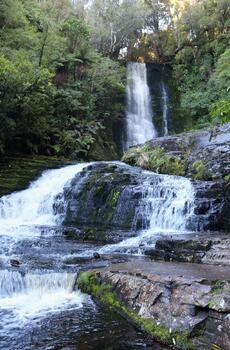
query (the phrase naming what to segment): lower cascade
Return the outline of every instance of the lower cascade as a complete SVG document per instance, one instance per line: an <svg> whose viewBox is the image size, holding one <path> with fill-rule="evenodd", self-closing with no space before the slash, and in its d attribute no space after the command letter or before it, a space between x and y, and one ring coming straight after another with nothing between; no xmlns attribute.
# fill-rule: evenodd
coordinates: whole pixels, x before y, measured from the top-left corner
<svg viewBox="0 0 230 350"><path fill-rule="evenodd" d="M50 323L49 333L52 340L63 313L73 320L72 312L77 313L78 324L71 324L70 329L75 332L82 327L92 317L99 317L101 311L95 306L91 299L80 292L76 285L76 278L82 263L96 254L126 254L138 255L143 253L143 248L154 247L157 235L184 233L191 228L196 219L195 191L191 180L182 177L157 174L131 167L119 162L95 162L68 166L60 169L46 171L25 190L2 197L0 202L0 317L3 323L0 330L1 349L13 350L18 349L16 341L24 332L31 333L35 325L48 319ZM89 234L89 239L74 240L71 235L76 234L78 228ZM98 244L92 243L92 227L98 231ZM50 349L44 345L31 347L29 340L24 349ZM61 328L56 331L61 334Z"/></svg>
<svg viewBox="0 0 230 350"><path fill-rule="evenodd" d="M44 172L40 178L37 181L33 182L27 190L5 196L0 199L0 225L2 226L6 225L8 230L10 226L27 225L54 225L58 219L54 214L53 209L53 205L56 197L63 189L67 182L73 178L75 174L81 171L87 164L79 164L55 170Z"/></svg>
<svg viewBox="0 0 230 350"><path fill-rule="evenodd" d="M2 270L4 271L0 271L0 296L4 298L4 297L8 297L22 293L26 293L28 295L32 293L42 296L41 295L46 292L49 293L56 293L62 291L69 293L73 292L75 284L76 278L76 274L64 273L51 273L43 274L29 273L23 274L19 272L15 271L10 272L6 270Z"/></svg>

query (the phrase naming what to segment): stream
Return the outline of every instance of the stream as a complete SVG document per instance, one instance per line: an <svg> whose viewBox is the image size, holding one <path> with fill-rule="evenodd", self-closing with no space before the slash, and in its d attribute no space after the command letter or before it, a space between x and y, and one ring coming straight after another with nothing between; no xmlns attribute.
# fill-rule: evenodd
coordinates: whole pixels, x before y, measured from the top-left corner
<svg viewBox="0 0 230 350"><path fill-rule="evenodd" d="M155 344L121 317L113 312L98 305L88 296L79 291L75 283L78 272L83 269L88 269L98 265L106 266L112 259L116 262L127 260L130 252L129 248L138 247L139 241L149 235L144 230L139 237L134 237L117 244L102 246L91 243L68 240L63 235L62 221L63 216L54 212L54 204L58 199L57 195L62 193L64 187L68 185L71 179L83 169L88 164L79 164L58 169L46 171L36 181L32 182L28 189L0 198L0 345L0 350L37 349L85 349L163 349L160 345ZM110 254L110 258L97 261L91 258L94 251ZM154 201L149 200L147 208L142 202L140 206L140 211L154 209ZM166 200L166 211L169 205ZM159 213L159 221L162 214ZM152 194L147 195L151 198Z"/></svg>
<svg viewBox="0 0 230 350"><path fill-rule="evenodd" d="M113 260L117 262L127 260L130 254L135 254L137 259L142 259L140 245L151 246L156 227L162 232L168 232L170 227L176 232L186 230L186 223L193 212L193 193L190 181L182 178L166 176L154 178L149 174L152 182L143 182L142 187L143 197L134 218L134 224L140 215L147 220L146 227L133 237L125 239L118 243L103 246L87 242L69 240L64 237L62 224L63 215L55 212L54 205L59 199L64 187L69 186L71 180L89 164L73 165L59 169L46 171L25 190L0 198L0 334L0 346L1 350L34 349L134 349L164 349L158 345L154 343L119 316L97 304L88 296L81 293L75 283L78 272L83 269L87 269L101 265L106 266ZM91 259L95 251L110 257L99 260ZM153 183L160 179L160 183Z"/></svg>

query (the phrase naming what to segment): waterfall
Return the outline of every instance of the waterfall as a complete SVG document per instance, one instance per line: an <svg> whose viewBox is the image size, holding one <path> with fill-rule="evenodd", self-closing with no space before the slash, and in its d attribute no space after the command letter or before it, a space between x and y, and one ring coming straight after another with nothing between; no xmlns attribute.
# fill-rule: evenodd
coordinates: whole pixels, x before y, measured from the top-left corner
<svg viewBox="0 0 230 350"><path fill-rule="evenodd" d="M163 124L164 136L168 136L169 132L168 127L168 99L169 101L168 95L166 89L165 83L162 81L161 85L162 101L163 119Z"/></svg>
<svg viewBox="0 0 230 350"><path fill-rule="evenodd" d="M7 270L10 265L7 261L11 258L11 239L17 242L23 239L28 243L30 241L34 242L34 237L40 237L39 225L51 226L58 225L62 222L63 214L55 210L55 203L59 205L64 198L62 194L65 188L69 188L70 180L74 179L70 185L78 188L86 178L81 176L75 177L89 164L85 163L66 167L59 169L46 171L26 190L11 194L0 199L0 233L2 254L1 258L2 262L6 262L5 268L0 273L0 307L13 308L20 311L24 317L48 310L59 308L63 305L81 305L82 296L77 292L73 292L75 278L75 274L52 270L48 272L37 269L29 273L26 268L24 273L13 270ZM158 233L177 232L184 232L188 227L194 211L194 190L190 180L181 177L155 174L147 171L140 171L118 162L117 166L133 172L135 182L124 188L117 206L117 214L123 212L124 205L128 205L127 198L134 199L138 193L138 199L133 220L133 230L138 231L142 222L142 229L138 236L121 242L117 244L103 247L101 249L95 248L100 253L117 252L124 252L124 247L128 247L127 253L137 253L133 248L138 249L142 243L150 245ZM16 256L18 251L13 249L13 259L23 259L23 255ZM55 246L48 246L49 256L55 252ZM59 259L66 253L58 249ZM87 248L83 254L88 255L93 253ZM23 244L19 250L23 254L27 251L22 249ZM35 245L31 251L33 255L37 247ZM127 191L130 191L130 197L126 197ZM61 205L66 210L67 206ZM31 247L27 243L25 247ZM15 242L13 241L12 248Z"/></svg>
<svg viewBox="0 0 230 350"><path fill-rule="evenodd" d="M126 122L126 126L127 130L126 141L124 146L125 150L134 145L142 144L151 139L156 137L156 131L153 124L153 114L151 102L151 98L149 89L147 81L147 70L145 64L130 62L127 67L127 99Z"/></svg>
<svg viewBox="0 0 230 350"><path fill-rule="evenodd" d="M141 183L137 189L137 193L142 191L142 197L136 210L133 222L133 230L139 229L139 234L135 237L124 240L120 243L103 247L99 251L99 253L118 253L125 252L129 254L142 254L142 250L141 246L154 246L157 235L162 234L178 234L183 233L189 229L192 221L195 226L194 220L195 198L195 192L192 184L190 180L182 177L156 174L145 171ZM140 231L140 222L142 226Z"/></svg>
<svg viewBox="0 0 230 350"><path fill-rule="evenodd" d="M0 296L4 298L23 293L28 294L35 294L41 296L45 293L56 293L62 291L69 293L73 292L76 279L76 274L70 273L58 273L36 274L28 273L24 275L17 271L10 271L4 270L0 272Z"/></svg>
<svg viewBox="0 0 230 350"><path fill-rule="evenodd" d="M17 227L21 225L55 225L59 217L54 215L53 205L56 197L63 189L67 182L73 178L78 173L88 164L84 163L53 170L45 171L37 181L33 182L27 190L22 191L0 198L0 223L1 227L7 227L7 231L9 232L9 228L13 226Z"/></svg>
<svg viewBox="0 0 230 350"><path fill-rule="evenodd" d="M160 232L164 231L183 232L187 230L189 226L191 218L194 213L194 189L190 180L186 178L166 175L155 175L155 178L150 182L144 182L142 186L142 198L136 211L134 222L134 228L138 222L142 221L143 229L147 229L152 232Z"/></svg>
<svg viewBox="0 0 230 350"><path fill-rule="evenodd" d="M74 287L76 282L76 274L70 273L46 273L42 274L38 273L30 273L22 274L17 271L10 271L4 270L0 272L0 309L3 313L3 316L1 313L3 329L0 329L0 337L2 333L9 331L8 328L23 327L23 324L29 322L27 320L45 316L50 313L58 312L72 308L77 309L82 307L84 302L88 299L78 290L74 291ZM8 310L8 312L4 314L4 310Z"/></svg>
<svg viewBox="0 0 230 350"><path fill-rule="evenodd" d="M0 270L0 316L4 326L0 331L0 337L2 332L8 332L8 328L22 326L27 320L40 317L50 312L54 313L61 310L66 310L72 307L77 309L83 306L84 296L78 291L74 291L74 287L76 279L76 274L67 272L51 270L49 271L39 269L32 272L27 272L26 263L23 263L23 271L17 270L8 270L10 267L10 259L18 259L21 264L25 255L29 253L28 247L33 246L34 239L40 239L43 225L50 226L60 224L62 217L54 212L54 204L57 198L69 181L88 164L84 163L65 167L58 169L46 171L24 191L17 192L0 198L0 261L6 269ZM38 259L34 254L36 254L36 246L34 246L30 256L28 262ZM50 245L50 253L49 258L54 253ZM26 244L24 249L19 247L24 247L22 241ZM43 255L38 257L43 260ZM39 261L35 264L39 266ZM41 229L38 225L42 225Z"/></svg>

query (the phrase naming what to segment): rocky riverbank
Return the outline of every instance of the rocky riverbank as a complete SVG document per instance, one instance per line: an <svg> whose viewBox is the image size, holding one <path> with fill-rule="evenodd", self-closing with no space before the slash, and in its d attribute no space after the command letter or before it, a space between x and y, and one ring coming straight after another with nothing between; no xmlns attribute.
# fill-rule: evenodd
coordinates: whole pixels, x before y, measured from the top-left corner
<svg viewBox="0 0 230 350"><path fill-rule="evenodd" d="M141 328L149 333L160 342L171 345L175 348L186 350L191 349L201 350L210 349L217 349L228 350L230 343L230 300L229 296L230 284L230 274L229 267L212 266L195 264L156 262L152 262L136 258L124 264L116 264L109 267L82 273L78 279L79 287L84 291L91 294L102 302L111 306L134 322Z"/></svg>

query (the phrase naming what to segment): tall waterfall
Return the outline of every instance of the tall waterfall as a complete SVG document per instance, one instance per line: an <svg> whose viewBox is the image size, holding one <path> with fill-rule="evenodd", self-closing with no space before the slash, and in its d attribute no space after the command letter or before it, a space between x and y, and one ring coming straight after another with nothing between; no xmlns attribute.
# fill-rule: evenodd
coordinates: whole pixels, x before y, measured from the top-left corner
<svg viewBox="0 0 230 350"><path fill-rule="evenodd" d="M168 136L169 132L168 127L168 104L169 100L165 84L162 80L161 86L162 98L163 120L163 126L164 136Z"/></svg>
<svg viewBox="0 0 230 350"><path fill-rule="evenodd" d="M151 98L149 89L147 81L147 70L145 64L130 62L127 67L127 99L126 122L126 126L127 130L126 141L124 146L125 150L132 146L145 143L147 141L153 138L157 135L153 122L153 114L151 102Z"/></svg>

